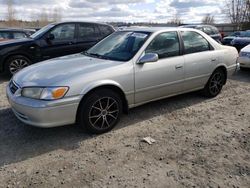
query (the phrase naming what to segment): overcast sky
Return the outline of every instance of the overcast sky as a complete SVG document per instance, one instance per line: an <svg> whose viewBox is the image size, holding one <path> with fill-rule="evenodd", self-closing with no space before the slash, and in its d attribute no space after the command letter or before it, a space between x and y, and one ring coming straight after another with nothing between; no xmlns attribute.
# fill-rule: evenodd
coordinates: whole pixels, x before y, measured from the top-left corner
<svg viewBox="0 0 250 188"><path fill-rule="evenodd" d="M201 21L205 14L209 13L215 16L216 22L220 22L227 21L225 15L223 15L223 0L13 0L17 19L29 20L33 19L34 20L38 18L42 11L50 12L54 9L57 8L61 10L62 18L64 20L77 20L100 21L106 22L107 21L143 22L166 22L172 19L174 15L178 15L184 23L197 23ZM6 0L0 0L0 19L5 19L7 11Z"/></svg>

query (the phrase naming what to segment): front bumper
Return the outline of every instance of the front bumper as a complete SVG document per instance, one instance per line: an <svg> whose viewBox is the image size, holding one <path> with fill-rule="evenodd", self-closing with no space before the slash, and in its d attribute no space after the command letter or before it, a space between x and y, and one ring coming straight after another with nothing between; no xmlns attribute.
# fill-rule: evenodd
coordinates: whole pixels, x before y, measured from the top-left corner
<svg viewBox="0 0 250 188"><path fill-rule="evenodd" d="M82 97L83 96L76 96L53 101L49 101L37 100L23 97L19 95L12 94L8 85L6 91L8 100L11 106L14 113L18 119L27 124L39 127L44 127L44 128L60 126L64 125L73 124L76 122L76 117L78 106Z"/></svg>
<svg viewBox="0 0 250 188"><path fill-rule="evenodd" d="M250 58L248 57L239 57L237 62L241 65L239 66L245 68L250 68Z"/></svg>

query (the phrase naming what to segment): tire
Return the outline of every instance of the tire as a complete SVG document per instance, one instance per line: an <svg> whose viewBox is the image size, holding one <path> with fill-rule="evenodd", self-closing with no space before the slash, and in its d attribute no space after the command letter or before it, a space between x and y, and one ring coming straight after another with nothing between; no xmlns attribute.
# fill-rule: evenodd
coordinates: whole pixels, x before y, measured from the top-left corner
<svg viewBox="0 0 250 188"><path fill-rule="evenodd" d="M31 63L31 61L27 58L25 56L19 55L15 55L10 57L6 60L4 69L6 74L8 74L10 76L14 75L16 73L22 69L30 65Z"/></svg>
<svg viewBox="0 0 250 188"><path fill-rule="evenodd" d="M120 96L116 93L109 89L101 89L93 92L89 95L87 97L84 101L80 103L78 114L78 120L79 124L89 132L96 134L99 134L107 132L114 128L115 125L119 122L122 111L122 102Z"/></svg>
<svg viewBox="0 0 250 188"><path fill-rule="evenodd" d="M219 69L216 69L211 76L208 81L204 89L203 90L204 95L208 97L216 97L221 91L223 87L223 86L226 82L226 75L223 70Z"/></svg>

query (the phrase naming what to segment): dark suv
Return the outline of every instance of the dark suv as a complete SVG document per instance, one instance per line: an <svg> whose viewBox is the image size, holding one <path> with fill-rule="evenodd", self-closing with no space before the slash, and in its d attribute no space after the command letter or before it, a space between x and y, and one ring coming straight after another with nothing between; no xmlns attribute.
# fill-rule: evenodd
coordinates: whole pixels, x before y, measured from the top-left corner
<svg viewBox="0 0 250 188"><path fill-rule="evenodd" d="M114 28L109 25L96 23L78 22L64 22L60 23L56 23L50 24L44 27L29 37L29 38L17 40L1 42L0 45L0 72L4 72L12 75L23 68L31 64L45 60L57 57L81 52L87 50L99 41L114 32Z"/></svg>
<svg viewBox="0 0 250 188"><path fill-rule="evenodd" d="M216 27L209 25L185 25L183 26L179 26L181 27L188 28L192 28L197 29L202 31L211 37L215 40L221 43L222 39L221 33L219 31Z"/></svg>

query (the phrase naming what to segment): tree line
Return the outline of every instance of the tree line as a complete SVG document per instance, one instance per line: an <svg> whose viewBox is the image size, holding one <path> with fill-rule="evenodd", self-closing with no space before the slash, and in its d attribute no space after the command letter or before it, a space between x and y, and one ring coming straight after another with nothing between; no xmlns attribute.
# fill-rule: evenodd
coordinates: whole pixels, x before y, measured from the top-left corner
<svg viewBox="0 0 250 188"><path fill-rule="evenodd" d="M240 29L246 24L250 26L250 0L224 0L224 8L222 8L222 10L232 24L235 24ZM39 26L40 27L46 25L51 22L56 22L61 21L62 17L62 14L60 9L56 8L55 9L48 11L50 10L43 9L40 14L36 18L32 17L32 20L37 22ZM11 26L15 26L17 21L16 18L16 12L13 6L13 0L6 0L7 10L7 15L6 17L7 25L11 27ZM215 23L215 19L214 15L210 14L206 14L201 21L205 24L213 24ZM167 22L174 25L180 25L183 23L180 16L177 15L179 14L175 14L172 19Z"/></svg>

